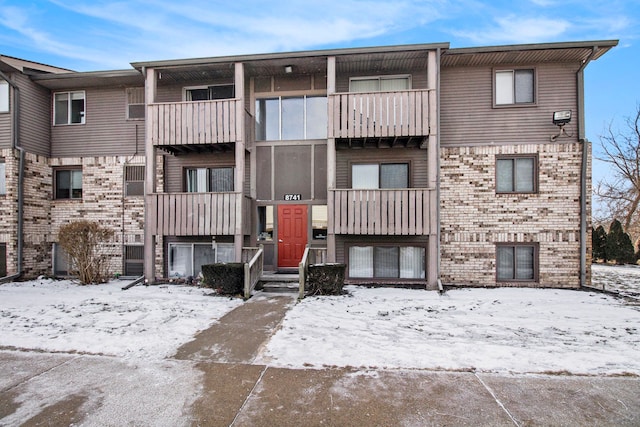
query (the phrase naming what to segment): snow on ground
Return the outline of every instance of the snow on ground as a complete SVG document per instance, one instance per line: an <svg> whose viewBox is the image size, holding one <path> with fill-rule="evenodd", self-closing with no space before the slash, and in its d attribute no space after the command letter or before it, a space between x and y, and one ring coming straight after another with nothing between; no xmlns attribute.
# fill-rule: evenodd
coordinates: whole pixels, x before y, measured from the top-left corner
<svg viewBox="0 0 640 427"><path fill-rule="evenodd" d="M638 299L640 299L640 266L636 265L630 265L620 266L597 264L592 264L592 287L603 290L617 292L623 295Z"/></svg>
<svg viewBox="0 0 640 427"><path fill-rule="evenodd" d="M124 292L121 288L128 282L114 281L102 285L80 286L68 280L58 281L45 279L0 285L0 346L58 351L75 351L149 360L158 360L172 355L180 345L191 340L196 332L209 326L227 312L242 304L242 300L210 295L211 289L173 285L157 286L136 286Z"/></svg>
<svg viewBox="0 0 640 427"><path fill-rule="evenodd" d="M443 295L422 290L381 288L347 287L349 294L335 297L308 297L289 310L280 329L272 338L256 362L286 367L353 366L357 367L474 370L494 372L564 372L580 374L640 374L640 306L637 302L596 292L547 289L508 288L450 290ZM213 296L210 289L173 285L145 287L137 286L122 292L123 281L93 286L79 286L69 281L37 280L0 285L0 347L30 348L51 351L73 351L113 355L129 360L159 360L173 354L181 344L190 341L196 332L210 326L227 312L242 304L242 300ZM593 266L594 286L608 289L614 285L628 293L640 291L640 267Z"/></svg>

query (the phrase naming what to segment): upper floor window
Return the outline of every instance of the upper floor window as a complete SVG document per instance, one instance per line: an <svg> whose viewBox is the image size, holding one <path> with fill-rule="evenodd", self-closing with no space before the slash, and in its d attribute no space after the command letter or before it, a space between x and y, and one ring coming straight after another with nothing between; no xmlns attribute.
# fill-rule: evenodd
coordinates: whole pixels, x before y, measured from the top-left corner
<svg viewBox="0 0 640 427"><path fill-rule="evenodd" d="M145 118L145 95L143 87L134 87L132 88L126 88L127 104L127 119L132 120L139 120Z"/></svg>
<svg viewBox="0 0 640 427"><path fill-rule="evenodd" d="M216 85L192 87L185 88L185 101L204 101L208 100L231 99L235 98L235 86L232 84L225 84L221 85Z"/></svg>
<svg viewBox="0 0 640 427"><path fill-rule="evenodd" d="M352 189L378 189L405 188L409 188L409 167L408 163L374 163L370 164L352 164Z"/></svg>
<svg viewBox="0 0 640 427"><path fill-rule="evenodd" d="M496 193L533 193L537 191L537 187L536 156L518 156L506 157L496 158Z"/></svg>
<svg viewBox="0 0 640 427"><path fill-rule="evenodd" d="M4 160L0 159L0 195L6 195L6 164Z"/></svg>
<svg viewBox="0 0 640 427"><path fill-rule="evenodd" d="M192 168L186 169L186 192L230 192L234 191L234 168L230 167L220 167L218 168Z"/></svg>
<svg viewBox="0 0 640 427"><path fill-rule="evenodd" d="M411 89L411 76L407 75L401 76L385 76L363 77L350 78L350 92L383 92L405 90Z"/></svg>
<svg viewBox="0 0 640 427"><path fill-rule="evenodd" d="M3 80L0 80L0 113L7 112L9 112L9 83Z"/></svg>
<svg viewBox="0 0 640 427"><path fill-rule="evenodd" d="M284 97L256 99L256 140L262 141L271 140L293 140L316 139L327 139L327 98L323 96L303 96L301 97Z"/></svg>
<svg viewBox="0 0 640 427"><path fill-rule="evenodd" d="M495 105L504 105L533 104L535 101L535 86L534 69L513 69L509 70L495 70Z"/></svg>
<svg viewBox="0 0 640 427"><path fill-rule="evenodd" d="M85 91L79 91L77 92L62 92L54 94L54 125L83 124L85 123Z"/></svg>
<svg viewBox="0 0 640 427"><path fill-rule="evenodd" d="M54 184L55 192L55 199L82 199L82 169L59 169L55 171L55 180Z"/></svg>

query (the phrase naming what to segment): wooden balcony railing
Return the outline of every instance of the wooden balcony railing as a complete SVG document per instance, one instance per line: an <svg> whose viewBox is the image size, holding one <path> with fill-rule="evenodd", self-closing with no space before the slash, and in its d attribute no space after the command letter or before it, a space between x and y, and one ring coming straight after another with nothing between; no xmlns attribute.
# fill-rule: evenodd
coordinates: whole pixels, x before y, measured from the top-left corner
<svg viewBox="0 0 640 427"><path fill-rule="evenodd" d="M246 213L250 211L250 200L241 193L226 192L224 193L157 193L147 196L149 202L146 221L151 221L153 234L157 235L184 236L233 235L241 232L245 234L250 224L245 224L247 217ZM241 221L244 213L245 221Z"/></svg>
<svg viewBox="0 0 640 427"><path fill-rule="evenodd" d="M430 234L430 209L435 209L430 200L433 190L427 189L411 188L409 189L369 190L347 189L329 190L329 206L333 206L333 211L328 214L333 216L333 225L329 225L329 233L340 234L375 235L419 235Z"/></svg>
<svg viewBox="0 0 640 427"><path fill-rule="evenodd" d="M436 90L409 90L405 91L361 93L341 93L330 95L328 99L328 110L331 117L329 121L329 137L336 138L358 138L414 136L425 136L436 133Z"/></svg>
<svg viewBox="0 0 640 427"><path fill-rule="evenodd" d="M148 112L151 122L151 138L154 146L190 145L225 143L236 142L241 136L242 129L237 122L238 112L243 112L241 100L237 99L227 99L225 100L167 103L157 103L148 105Z"/></svg>

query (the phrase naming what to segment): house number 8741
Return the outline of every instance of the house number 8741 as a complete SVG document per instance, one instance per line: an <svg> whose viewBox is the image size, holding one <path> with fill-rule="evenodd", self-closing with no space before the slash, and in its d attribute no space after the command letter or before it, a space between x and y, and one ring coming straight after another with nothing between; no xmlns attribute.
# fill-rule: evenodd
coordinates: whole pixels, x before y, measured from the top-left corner
<svg viewBox="0 0 640 427"><path fill-rule="evenodd" d="M284 196L284 200L287 201L298 201L302 199L301 196L301 194L285 194Z"/></svg>

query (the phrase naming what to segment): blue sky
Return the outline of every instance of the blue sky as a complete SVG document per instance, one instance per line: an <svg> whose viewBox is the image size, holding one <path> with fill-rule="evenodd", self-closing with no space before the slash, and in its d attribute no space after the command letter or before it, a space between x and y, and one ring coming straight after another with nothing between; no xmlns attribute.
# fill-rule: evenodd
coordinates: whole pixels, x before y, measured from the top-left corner
<svg viewBox="0 0 640 427"><path fill-rule="evenodd" d="M632 116L640 102L640 0L383 0L264 1L154 0L126 0L116 1L94 0L0 0L0 53L80 71L130 68L129 63L138 61L363 46L448 42L454 47L567 41L619 39L619 46L588 66L585 73L586 121L587 136L594 144L594 152L598 151L599 137L610 123L616 128L622 128L625 117ZM596 162L593 175L596 181L607 175L607 169Z"/></svg>

